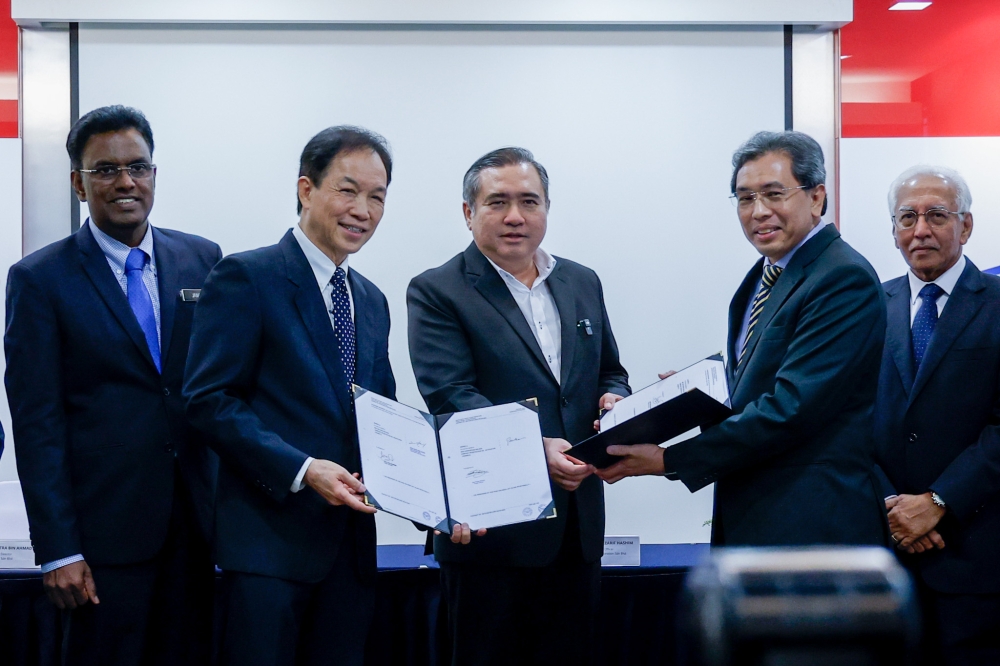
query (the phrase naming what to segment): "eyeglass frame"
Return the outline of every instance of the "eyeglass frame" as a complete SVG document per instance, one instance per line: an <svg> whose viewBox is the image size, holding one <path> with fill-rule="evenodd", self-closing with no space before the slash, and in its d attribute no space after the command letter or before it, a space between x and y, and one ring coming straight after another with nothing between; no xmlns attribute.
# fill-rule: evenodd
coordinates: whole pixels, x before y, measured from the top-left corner
<svg viewBox="0 0 1000 666"><path fill-rule="evenodd" d="M913 225L906 227L900 225L897 220L898 215L892 215L891 219L895 229L901 231L908 231L914 229L917 225L922 216L930 228L937 229L944 228L946 222L938 225L932 223L927 217L927 213L934 212L943 212L948 214L949 221L951 215L965 215L970 211L951 211L942 206L934 206L919 214L916 210L910 209L900 209L905 213L914 213L916 216Z"/></svg>
<svg viewBox="0 0 1000 666"><path fill-rule="evenodd" d="M785 193L791 190L805 190L814 189L817 185L811 186L802 185L793 187L769 189L739 193L734 193L728 196L738 211L742 202L739 197L747 195L753 195L746 207L748 209L760 199L760 196L766 192L771 192L780 191L783 196L778 201L766 202L763 205L778 205L782 204L790 198L794 193L785 195Z"/></svg>
<svg viewBox="0 0 1000 666"><path fill-rule="evenodd" d="M123 171L128 172L129 177L135 179L145 179L151 177L156 171L156 165L151 163L138 162L131 164L122 166L110 165L106 165L93 169L75 169L75 171L92 175L96 178L110 182L116 181ZM141 167L148 168L149 174L140 176L132 173L132 169L136 167ZM109 174L103 175L100 173L102 169L115 169L114 175Z"/></svg>

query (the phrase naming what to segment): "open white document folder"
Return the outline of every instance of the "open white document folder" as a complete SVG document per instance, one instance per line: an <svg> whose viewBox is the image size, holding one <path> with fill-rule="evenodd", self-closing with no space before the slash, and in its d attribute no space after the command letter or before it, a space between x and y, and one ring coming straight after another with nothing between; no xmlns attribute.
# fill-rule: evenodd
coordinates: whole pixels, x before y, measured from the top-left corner
<svg viewBox="0 0 1000 666"><path fill-rule="evenodd" d="M473 531L556 516L537 411L537 402L531 400L434 416L356 386L354 392L363 479L367 502L376 508L449 534L453 526L466 522Z"/></svg>
<svg viewBox="0 0 1000 666"><path fill-rule="evenodd" d="M601 433L674 398L695 389L699 390L728 407L730 405L725 365L720 354L704 359L617 402L612 409L604 414L600 420Z"/></svg>

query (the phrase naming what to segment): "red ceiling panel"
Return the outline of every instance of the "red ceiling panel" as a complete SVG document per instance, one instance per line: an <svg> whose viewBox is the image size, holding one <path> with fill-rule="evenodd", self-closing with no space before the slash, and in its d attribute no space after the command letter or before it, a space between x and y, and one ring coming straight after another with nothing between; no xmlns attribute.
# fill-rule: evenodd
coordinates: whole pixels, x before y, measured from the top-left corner
<svg viewBox="0 0 1000 666"><path fill-rule="evenodd" d="M18 88L17 81L19 60L18 55L18 29L11 17L10 0L0 0L0 138L15 138L19 136L18 113Z"/></svg>
<svg viewBox="0 0 1000 666"><path fill-rule="evenodd" d="M889 11L895 0L855 0L854 21L841 30L842 76L842 136L847 137L983 136L1000 136L1000 3L996 0L935 0L922 11Z"/></svg>

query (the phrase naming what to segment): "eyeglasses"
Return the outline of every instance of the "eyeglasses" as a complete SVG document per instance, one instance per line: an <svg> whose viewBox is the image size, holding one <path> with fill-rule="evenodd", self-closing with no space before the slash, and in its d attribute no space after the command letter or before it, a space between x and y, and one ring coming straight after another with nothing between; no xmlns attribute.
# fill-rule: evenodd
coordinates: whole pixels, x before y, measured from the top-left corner
<svg viewBox="0 0 1000 666"><path fill-rule="evenodd" d="M893 222L897 229L909 230L915 227L920 217L923 217L929 226L936 228L941 228L948 224L952 215L959 215L963 213L956 211L950 211L942 207L933 207L922 213L918 213L911 209L900 209L899 213L892 217Z"/></svg>
<svg viewBox="0 0 1000 666"><path fill-rule="evenodd" d="M798 190L811 189L809 186L798 186L786 188L768 188L764 190L758 191L741 192L730 196L729 198L735 206L742 210L746 210L754 206L759 197L767 207L779 206L783 203Z"/></svg>
<svg viewBox="0 0 1000 666"><path fill-rule="evenodd" d="M133 179L145 179L151 177L155 171L157 165L146 163L134 163L126 166L103 165L94 169L77 169L78 172L90 174L99 180L109 182L116 180L121 172L125 171Z"/></svg>

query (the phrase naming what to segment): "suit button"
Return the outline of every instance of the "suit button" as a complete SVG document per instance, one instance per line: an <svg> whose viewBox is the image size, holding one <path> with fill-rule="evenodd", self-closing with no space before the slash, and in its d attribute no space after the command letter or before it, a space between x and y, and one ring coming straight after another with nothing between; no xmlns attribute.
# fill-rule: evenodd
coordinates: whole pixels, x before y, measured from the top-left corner
<svg viewBox="0 0 1000 666"><path fill-rule="evenodd" d="M912 443L917 441L918 437L915 433L910 433L908 437L908 441Z"/></svg>
<svg viewBox="0 0 1000 666"><path fill-rule="evenodd" d="M170 392L169 388L164 388L163 390L163 394L166 396L170 396Z"/></svg>
<svg viewBox="0 0 1000 666"><path fill-rule="evenodd" d="M561 399L561 403L563 407L567 407L569 406L569 402L567 398L566 397L562 397Z"/></svg>
<svg viewBox="0 0 1000 666"><path fill-rule="evenodd" d="M164 447L164 451L168 453L172 453L173 452L173 448L171 444L170 442L166 443Z"/></svg>

